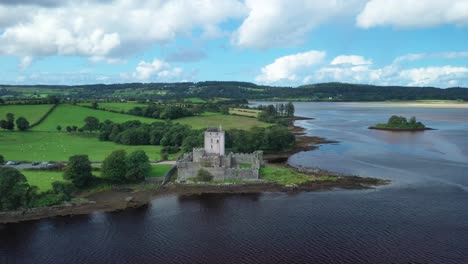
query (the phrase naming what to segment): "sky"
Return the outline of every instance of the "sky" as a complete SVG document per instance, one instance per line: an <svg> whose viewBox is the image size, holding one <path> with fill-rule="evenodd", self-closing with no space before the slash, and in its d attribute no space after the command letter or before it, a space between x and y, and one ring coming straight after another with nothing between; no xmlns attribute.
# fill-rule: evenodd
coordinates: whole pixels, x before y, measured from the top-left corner
<svg viewBox="0 0 468 264"><path fill-rule="evenodd" d="M468 87L468 0L207 0L86 0L82 1L64 0L0 0L0 84L65 84L69 85L103 83L210 81L244 81L267 85L290 86L327 82L341 82L386 85L453 87Z"/></svg>

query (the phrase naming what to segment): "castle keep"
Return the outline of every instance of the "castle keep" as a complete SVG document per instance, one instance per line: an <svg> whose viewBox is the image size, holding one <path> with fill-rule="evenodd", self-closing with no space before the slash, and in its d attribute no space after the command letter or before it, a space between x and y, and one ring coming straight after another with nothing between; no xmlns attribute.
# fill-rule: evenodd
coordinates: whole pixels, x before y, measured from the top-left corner
<svg viewBox="0 0 468 264"><path fill-rule="evenodd" d="M259 180L259 168L263 163L263 151L258 151L251 153L233 153L225 154L225 133L220 126L219 128L209 128L205 131L204 148L195 149L190 153L185 153L177 162L178 180L183 181L196 177L199 171L203 169L208 172L213 176L213 180L221 181L229 179L252 180Z"/></svg>

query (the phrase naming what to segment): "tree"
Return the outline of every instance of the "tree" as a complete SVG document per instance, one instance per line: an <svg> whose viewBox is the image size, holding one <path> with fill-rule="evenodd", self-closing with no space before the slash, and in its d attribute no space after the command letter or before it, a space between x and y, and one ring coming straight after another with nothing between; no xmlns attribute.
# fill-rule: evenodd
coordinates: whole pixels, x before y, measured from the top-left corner
<svg viewBox="0 0 468 264"><path fill-rule="evenodd" d="M93 101L91 105L91 108L96 109L99 107L98 103L95 101Z"/></svg>
<svg viewBox="0 0 468 264"><path fill-rule="evenodd" d="M67 125L66 130L69 134L70 133L73 131L72 127L68 126Z"/></svg>
<svg viewBox="0 0 468 264"><path fill-rule="evenodd" d="M14 114L10 113L7 113L6 116L6 122L4 123L4 127L1 127L8 130L13 130L14 128Z"/></svg>
<svg viewBox="0 0 468 264"><path fill-rule="evenodd" d="M32 187L27 183L27 179L21 172L14 168L8 167L0 167L0 211L9 210L15 210L21 207L28 206L35 197L37 188Z"/></svg>
<svg viewBox="0 0 468 264"><path fill-rule="evenodd" d="M7 126L7 121L5 120L0 120L0 128L5 129L7 129L8 125Z"/></svg>
<svg viewBox="0 0 468 264"><path fill-rule="evenodd" d="M55 194L62 194L64 199L65 200L69 200L72 198L72 194L76 189L76 187L72 184L58 181L54 181L53 183L52 181L52 192Z"/></svg>
<svg viewBox="0 0 468 264"><path fill-rule="evenodd" d="M286 116L289 117L294 117L295 112L295 108L292 102L288 102L285 107Z"/></svg>
<svg viewBox="0 0 468 264"><path fill-rule="evenodd" d="M126 159L127 171L125 176L126 182L136 182L143 181L147 177L148 177L151 170L151 165L148 157L145 152L141 150L137 150L129 154Z"/></svg>
<svg viewBox="0 0 468 264"><path fill-rule="evenodd" d="M102 167L102 176L114 182L121 183L125 182L125 177L127 172L126 153L124 150L116 150L111 153L103 162Z"/></svg>
<svg viewBox="0 0 468 264"><path fill-rule="evenodd" d="M0 155L0 165L3 165L5 162L3 155Z"/></svg>
<svg viewBox="0 0 468 264"><path fill-rule="evenodd" d="M98 130L100 122L99 121L96 117L90 116L89 116L84 119L85 123L83 130L87 130L91 132L97 130Z"/></svg>
<svg viewBox="0 0 468 264"><path fill-rule="evenodd" d="M59 133L62 129L63 128L59 125L58 124L56 128Z"/></svg>
<svg viewBox="0 0 468 264"><path fill-rule="evenodd" d="M71 180L74 185L78 188L82 188L88 186L92 183L93 179L91 163L87 155L76 155L70 157L68 163L66 167L63 175L64 179Z"/></svg>
<svg viewBox="0 0 468 264"><path fill-rule="evenodd" d="M22 117L19 117L16 121L16 125L19 130L21 131L25 131L25 130L29 129L29 123L26 118Z"/></svg>

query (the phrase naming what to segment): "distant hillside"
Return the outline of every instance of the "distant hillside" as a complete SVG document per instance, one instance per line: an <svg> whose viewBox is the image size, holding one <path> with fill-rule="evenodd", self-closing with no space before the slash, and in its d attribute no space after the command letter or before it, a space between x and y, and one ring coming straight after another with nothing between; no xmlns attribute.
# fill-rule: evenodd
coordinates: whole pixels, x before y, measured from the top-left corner
<svg viewBox="0 0 468 264"><path fill-rule="evenodd" d="M136 99L169 100L189 98L200 98L204 99L211 98L246 99L267 100L293 100L316 101L377 101L400 100L459 100L468 101L468 89L460 87L444 89L429 87L378 86L370 85L338 83L326 83L307 85L296 87L280 87L259 85L247 82L235 82L208 81L195 83L191 82L179 83L145 83L103 84L72 86L51 86L47 85L27 86L18 86L0 85L0 97L7 100L18 99L29 99L46 97L48 95L53 95L64 98L83 99Z"/></svg>

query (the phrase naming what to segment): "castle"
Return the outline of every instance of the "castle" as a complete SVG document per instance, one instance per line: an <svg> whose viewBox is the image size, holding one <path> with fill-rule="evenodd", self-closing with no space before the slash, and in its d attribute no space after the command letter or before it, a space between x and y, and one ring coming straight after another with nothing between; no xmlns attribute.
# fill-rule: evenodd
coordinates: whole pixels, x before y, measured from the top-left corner
<svg viewBox="0 0 468 264"><path fill-rule="evenodd" d="M204 144L204 148L195 149L190 153L186 153L177 161L178 181L184 181L196 177L200 170L205 170L213 176L213 180L220 181L229 179L252 180L259 180L259 168L263 163L263 151L256 151L253 153L233 153L225 154L225 132L220 128L210 127L205 131Z"/></svg>

